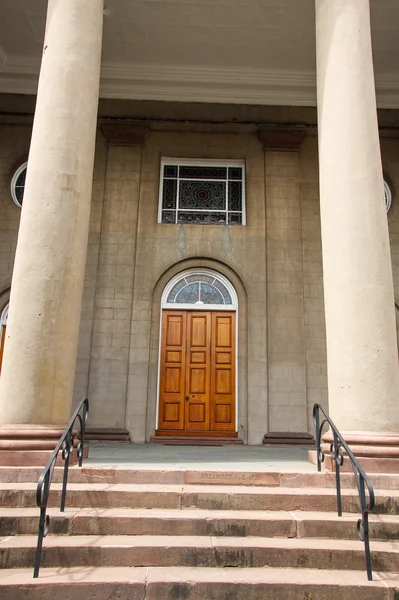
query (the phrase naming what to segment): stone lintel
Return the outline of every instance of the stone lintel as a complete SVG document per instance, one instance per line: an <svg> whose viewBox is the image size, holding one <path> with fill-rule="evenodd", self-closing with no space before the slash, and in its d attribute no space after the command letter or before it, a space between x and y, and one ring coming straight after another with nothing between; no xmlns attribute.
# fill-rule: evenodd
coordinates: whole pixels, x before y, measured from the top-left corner
<svg viewBox="0 0 399 600"><path fill-rule="evenodd" d="M258 133L259 139L263 145L265 151L294 152L298 152L307 135L307 132L302 130L284 129L276 129L260 129Z"/></svg>
<svg viewBox="0 0 399 600"><path fill-rule="evenodd" d="M148 127L134 125L130 125L122 124L124 125L110 124L102 124L101 127L102 132L106 140L107 146L140 146L144 145L145 141L149 134L150 130Z"/></svg>

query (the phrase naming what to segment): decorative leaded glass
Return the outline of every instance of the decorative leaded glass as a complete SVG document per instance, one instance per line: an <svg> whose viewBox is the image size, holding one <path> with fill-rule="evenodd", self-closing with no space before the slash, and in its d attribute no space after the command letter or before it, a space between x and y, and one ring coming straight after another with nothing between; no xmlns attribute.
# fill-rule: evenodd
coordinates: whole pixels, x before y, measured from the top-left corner
<svg viewBox="0 0 399 600"><path fill-rule="evenodd" d="M26 172L26 164L18 169L12 181L12 188L11 190L13 198L17 205L21 207L22 206L25 186Z"/></svg>
<svg viewBox="0 0 399 600"><path fill-rule="evenodd" d="M195 274L191 275L187 275L178 281L173 287L169 293L167 299L167 304L201 304L224 305L231 305L233 304L231 295L224 283L217 279L213 276L204 274Z"/></svg>
<svg viewBox="0 0 399 600"><path fill-rule="evenodd" d="M228 178L231 180L242 180L242 168L240 167L232 167L234 168L229 168Z"/></svg>
<svg viewBox="0 0 399 600"><path fill-rule="evenodd" d="M162 222L165 223L175 223L175 221L176 211L163 211L162 214Z"/></svg>
<svg viewBox="0 0 399 600"><path fill-rule="evenodd" d="M186 281L190 283L196 281L204 282L212 284L215 281L215 277L213 276L202 274L193 274L195 275L190 275L185 277Z"/></svg>
<svg viewBox="0 0 399 600"><path fill-rule="evenodd" d="M179 293L177 294L175 302L181 304L194 304L199 301L199 283L190 283L181 289Z"/></svg>
<svg viewBox="0 0 399 600"><path fill-rule="evenodd" d="M392 203L392 192L390 187L386 180L385 182L384 180L384 192L385 202L386 212L388 213L391 207Z"/></svg>
<svg viewBox="0 0 399 600"><path fill-rule="evenodd" d="M163 189L163 194L162 209L165 210L172 209L176 209L177 193L177 180L171 179L165 179Z"/></svg>
<svg viewBox="0 0 399 600"><path fill-rule="evenodd" d="M225 209L226 199L226 182L196 181L180 181L179 190L179 209L221 210Z"/></svg>
<svg viewBox="0 0 399 600"><path fill-rule="evenodd" d="M167 178L177 178L178 174L178 168L179 167L175 166L166 165L164 168L164 177Z"/></svg>
<svg viewBox="0 0 399 600"><path fill-rule="evenodd" d="M160 219L162 223L188 224L233 225L243 224L244 167L240 165L229 166L219 165L206 165L174 164L163 164L163 178L161 190L161 196Z"/></svg>
<svg viewBox="0 0 399 600"><path fill-rule="evenodd" d="M242 213L229 213L229 224L233 225L238 224L242 224Z"/></svg>
<svg viewBox="0 0 399 600"><path fill-rule="evenodd" d="M222 295L220 291L218 290L212 285L205 283L201 283L201 290L200 297L201 301L205 304L224 304L224 300Z"/></svg>
<svg viewBox="0 0 399 600"><path fill-rule="evenodd" d="M178 214L178 223L197 224L226 224L226 213L187 212L179 211Z"/></svg>
<svg viewBox="0 0 399 600"><path fill-rule="evenodd" d="M229 195L228 208L229 211L242 211L242 181L231 181L228 185L228 191Z"/></svg>
<svg viewBox="0 0 399 600"><path fill-rule="evenodd" d="M214 167L192 166L180 166L179 171L179 177L186 179L197 179L210 180L221 179L226 180L227 176L227 168L223 167Z"/></svg>
<svg viewBox="0 0 399 600"><path fill-rule="evenodd" d="M230 294L225 285L220 281L216 279L215 280L213 284L222 294L224 301L225 304L232 304L232 299Z"/></svg>

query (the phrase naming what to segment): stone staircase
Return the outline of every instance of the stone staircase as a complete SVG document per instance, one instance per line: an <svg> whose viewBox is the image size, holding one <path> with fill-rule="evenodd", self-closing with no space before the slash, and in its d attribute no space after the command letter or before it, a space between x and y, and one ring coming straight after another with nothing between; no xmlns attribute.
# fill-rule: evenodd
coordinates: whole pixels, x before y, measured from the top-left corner
<svg viewBox="0 0 399 600"><path fill-rule="evenodd" d="M344 517L336 516L335 476L328 473L290 473L214 471L179 469L138 469L122 467L71 467L66 512L59 513L61 470L56 468L50 501L51 530L45 539L39 580L32 577L39 511L34 505L39 468L0 468L0 599L9 600L179 600L399 600L399 475L376 475L372 478L376 493L376 515L371 516L371 542L374 582L367 582L363 545L356 536L356 524L359 514L357 491L351 474L342 474Z"/></svg>

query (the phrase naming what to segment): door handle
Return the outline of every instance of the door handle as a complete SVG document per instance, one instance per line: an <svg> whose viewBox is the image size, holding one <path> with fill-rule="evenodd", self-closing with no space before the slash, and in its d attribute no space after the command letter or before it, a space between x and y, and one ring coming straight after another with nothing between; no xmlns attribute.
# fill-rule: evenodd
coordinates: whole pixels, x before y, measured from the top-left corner
<svg viewBox="0 0 399 600"><path fill-rule="evenodd" d="M186 401L189 401L189 396L188 394L185 398Z"/></svg>

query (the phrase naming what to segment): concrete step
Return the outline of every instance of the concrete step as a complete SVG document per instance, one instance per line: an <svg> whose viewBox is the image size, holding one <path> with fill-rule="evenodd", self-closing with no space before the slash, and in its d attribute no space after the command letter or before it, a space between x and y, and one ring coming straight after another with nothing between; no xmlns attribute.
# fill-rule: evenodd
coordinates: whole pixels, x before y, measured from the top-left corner
<svg viewBox="0 0 399 600"><path fill-rule="evenodd" d="M50 533L64 535L197 535L243 537L325 538L357 540L356 526L358 515L346 514L340 518L335 513L295 511L231 511L196 509L79 509L67 508L65 513L61 513L55 508L50 508L48 512L51 518L50 525ZM2 508L0 512L0 536L23 535L37 535L39 512L37 508ZM387 515L370 515L370 536L372 540L399 540L399 516Z"/></svg>
<svg viewBox="0 0 399 600"><path fill-rule="evenodd" d="M162 566L221 567L251 568L255 567L329 569L361 570L365 563L363 543L359 541L283 538L188 536L163 536L159 535L125 536L107 536L48 536L43 547L42 566L48 568L83 566L101 567ZM27 568L33 565L37 540L36 536L13 536L0 540L0 569ZM399 544L395 542L371 542L373 568L377 571L394 572L399 571Z"/></svg>
<svg viewBox="0 0 399 600"><path fill-rule="evenodd" d="M363 571L334 571L303 569L285 569L263 568L243 569L187 568L183 567L173 568L104 568L78 567L59 569L41 569L39 580L32 579L32 569L22 570L17 569L0 571L0 597L9 600L52 600L74 600L79 597L88 600L158 600L162 599L177 600L327 600L395 600L399 586L399 574L375 574L374 582L368 582Z"/></svg>
<svg viewBox="0 0 399 600"><path fill-rule="evenodd" d="M74 508L188 508L193 507L216 510L258 510L317 511L336 511L336 494L334 489L318 488L294 488L284 489L277 487L247 486L158 485L154 484L143 485L138 484L72 484L68 484L67 506ZM0 507L30 507L35 506L36 485L32 483L0 483ZM397 514L399 510L399 490L376 490L376 506L375 513L384 514ZM342 489L343 511L358 514L359 508L358 491L350 489ZM48 506L59 506L61 484L53 484Z"/></svg>
<svg viewBox="0 0 399 600"><path fill-rule="evenodd" d="M301 473L295 472L278 472L263 470L246 471L234 469L198 469L176 468L165 465L162 469L133 466L85 466L81 469L75 465L69 469L69 483L149 484L198 485L228 485L265 486L289 488L316 487L335 489L335 474L328 472ZM29 482L37 483L41 472L41 468L31 467L0 467L0 482L7 483ZM371 474L370 477L375 488L387 490L399 490L399 475L393 474ZM355 488L354 474L342 473L341 478L341 488ZM62 482L63 468L55 467L53 482Z"/></svg>

